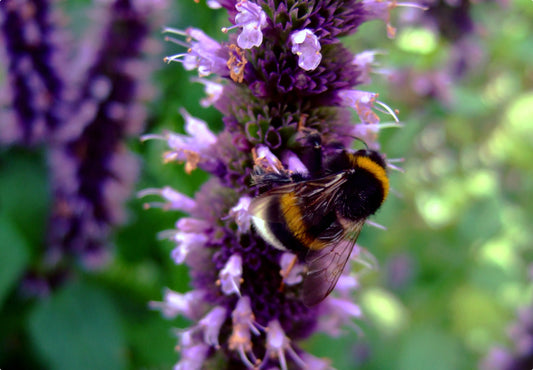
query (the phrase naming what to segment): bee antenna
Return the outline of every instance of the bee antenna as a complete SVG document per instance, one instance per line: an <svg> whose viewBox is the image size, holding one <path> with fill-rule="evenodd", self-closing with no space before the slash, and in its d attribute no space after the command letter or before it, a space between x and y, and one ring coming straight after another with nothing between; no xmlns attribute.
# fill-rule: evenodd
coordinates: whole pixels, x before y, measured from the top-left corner
<svg viewBox="0 0 533 370"><path fill-rule="evenodd" d="M360 143L364 143L363 144L368 151L370 149L367 143L362 139L358 137L350 135L346 135L356 140L362 142Z"/></svg>

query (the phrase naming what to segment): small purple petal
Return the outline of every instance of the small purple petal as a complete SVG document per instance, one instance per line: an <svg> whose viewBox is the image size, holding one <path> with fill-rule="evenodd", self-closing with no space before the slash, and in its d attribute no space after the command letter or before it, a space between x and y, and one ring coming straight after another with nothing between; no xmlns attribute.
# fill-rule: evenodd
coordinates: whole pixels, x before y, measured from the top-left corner
<svg viewBox="0 0 533 370"><path fill-rule="evenodd" d="M224 86L222 84L202 78L194 78L190 80L192 81L200 83L204 85L204 91L207 97L200 100L200 105L205 108L213 105L220 97L223 91Z"/></svg>
<svg viewBox="0 0 533 370"><path fill-rule="evenodd" d="M269 149L269 148L264 145L258 145L256 148L256 155L255 164L260 166L268 172L274 172L278 173L284 168L281 162Z"/></svg>
<svg viewBox="0 0 533 370"><path fill-rule="evenodd" d="M238 227L240 233L248 232L250 230L251 220L252 215L249 211L249 207L252 199L247 196L242 196L236 206L230 209L229 216L234 217Z"/></svg>
<svg viewBox="0 0 533 370"><path fill-rule="evenodd" d="M266 351L263 362L264 363L273 359L277 359L282 370L287 370L288 368L287 359L284 353L287 353L294 362L301 368L306 368L306 364L297 354L290 344L290 340L286 335L278 320L274 320L269 323L267 328Z"/></svg>
<svg viewBox="0 0 533 370"><path fill-rule="evenodd" d="M163 302L150 302L150 308L160 310L165 317L170 319L174 318L178 315L183 315L188 318L194 318L198 303L203 297L203 292L197 291L192 291L182 294L166 288Z"/></svg>
<svg viewBox="0 0 533 370"><path fill-rule="evenodd" d="M144 208L162 208L166 210L179 210L189 212L196 207L196 202L189 197L167 186L161 189L151 188L145 189L137 193L139 198L149 195L158 195L164 198L167 202L155 202L145 203Z"/></svg>
<svg viewBox="0 0 533 370"><path fill-rule="evenodd" d="M283 283L287 285L295 285L299 283L303 280L302 274L304 270L304 266L298 263L293 265L294 258L296 258L296 254L288 253L288 252L282 254L280 262L281 272L284 277ZM290 268L290 271L287 270Z"/></svg>
<svg viewBox="0 0 533 370"><path fill-rule="evenodd" d="M371 83L370 73L372 72L375 56L380 52L376 51L363 51L363 52L356 54L353 60L353 64L356 65L361 73L359 78L361 84L367 84Z"/></svg>
<svg viewBox="0 0 533 370"><path fill-rule="evenodd" d="M201 343L189 346L181 345L181 358L179 362L174 366L173 370L201 370L208 353L209 347L208 345Z"/></svg>
<svg viewBox="0 0 533 370"><path fill-rule="evenodd" d="M205 234L193 233L176 232L173 239L179 244L172 250L171 255L176 264L181 264L186 261L187 257L192 250L203 247L208 240L207 236Z"/></svg>
<svg viewBox="0 0 533 370"><path fill-rule="evenodd" d="M235 26L224 28L221 31L226 32L231 29L241 27L244 28L237 39L237 45L243 49L250 49L255 46L256 47L260 46L263 40L262 28L266 25L266 14L261 7L248 0L242 0L237 3L235 7L238 13L235 17Z"/></svg>
<svg viewBox="0 0 533 370"><path fill-rule="evenodd" d="M218 348L220 347L219 341L218 339L222 325L226 319L227 311L224 307L217 306L210 311L203 319L199 321L199 326L203 328L204 332L204 342L209 345Z"/></svg>
<svg viewBox="0 0 533 370"><path fill-rule="evenodd" d="M287 165L287 169L292 172L299 173L304 175L308 174L308 170L307 168L302 162L294 153L290 152L288 152L285 156L284 161Z"/></svg>
<svg viewBox="0 0 533 370"><path fill-rule="evenodd" d="M291 51L298 56L298 65L304 70L308 71L316 69L320 63L322 56L320 52L321 46L316 35L309 29L304 29L302 30L293 32L290 36L290 40L292 45Z"/></svg>
<svg viewBox="0 0 533 370"><path fill-rule="evenodd" d="M236 307L232 313L233 330L228 342L230 350L234 350L238 352L241 359L246 366L253 368L256 360L252 350L251 331L256 335L260 334L259 330L256 327L254 316L251 309L250 298L247 296L243 296L238 300Z"/></svg>
<svg viewBox="0 0 533 370"><path fill-rule="evenodd" d="M176 54L165 58L166 62L176 61L181 62L186 70L198 69L198 73L200 77L204 77L214 73L221 75L228 75L228 68L226 64L228 58L223 56L225 53L222 46L215 40L206 35L203 31L195 28L189 28L185 31L171 28L165 28L163 32L171 33L194 40L190 42L185 42L171 38L166 39L182 46L187 47L187 53Z"/></svg>
<svg viewBox="0 0 533 370"><path fill-rule="evenodd" d="M230 295L234 293L240 295L240 286L242 278L242 260L241 256L237 255L232 255L227 262L224 268L220 271L219 276L221 288L222 292L226 295Z"/></svg>

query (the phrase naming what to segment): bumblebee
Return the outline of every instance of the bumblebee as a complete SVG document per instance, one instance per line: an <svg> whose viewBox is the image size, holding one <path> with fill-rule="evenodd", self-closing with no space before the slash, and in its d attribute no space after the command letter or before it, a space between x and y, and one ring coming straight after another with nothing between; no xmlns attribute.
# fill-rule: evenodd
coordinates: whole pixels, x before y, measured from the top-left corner
<svg viewBox="0 0 533 370"><path fill-rule="evenodd" d="M302 161L310 171L306 174L284 171L266 171L257 164L254 169L253 182L264 192L252 200L250 208L255 229L266 242L278 249L295 253L307 266L303 281L302 300L308 306L315 305L327 297L335 286L349 258L366 219L377 211L387 197L389 190L389 181L383 156L377 151L366 149L353 152L345 149L332 149L326 154L322 147L320 135L314 134L309 136L307 145L301 155Z"/></svg>

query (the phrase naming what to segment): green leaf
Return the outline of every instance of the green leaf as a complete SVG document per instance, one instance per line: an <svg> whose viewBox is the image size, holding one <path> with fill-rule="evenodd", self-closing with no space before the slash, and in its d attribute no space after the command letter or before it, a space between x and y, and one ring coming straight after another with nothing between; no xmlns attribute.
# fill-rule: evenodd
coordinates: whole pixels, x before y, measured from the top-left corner
<svg viewBox="0 0 533 370"><path fill-rule="evenodd" d="M24 231L23 238L29 242L28 246L35 250L42 244L46 226L46 222L49 211L49 200L50 194L44 154L40 153L28 153L14 149L0 155L0 208L13 222L18 229Z"/></svg>
<svg viewBox="0 0 533 370"><path fill-rule="evenodd" d="M171 369L178 360L179 356L176 352L175 348L177 341L176 335L171 330L172 325L169 321L162 319L159 313L151 313L150 318L144 318L135 322L131 322L129 326L129 337L132 343L132 351L135 355L135 365L142 367L156 367L160 368Z"/></svg>
<svg viewBox="0 0 533 370"><path fill-rule="evenodd" d="M15 226L4 214L0 213L0 261L2 261L2 268L0 268L0 308L6 296L14 283L18 281L25 268L29 258L28 247L26 243Z"/></svg>
<svg viewBox="0 0 533 370"><path fill-rule="evenodd" d="M29 331L37 349L49 364L51 369L65 370L122 369L126 368L125 347L125 341L121 324L121 320L109 296L103 291L83 283L75 283L65 288L37 307L30 317L29 324Z"/></svg>

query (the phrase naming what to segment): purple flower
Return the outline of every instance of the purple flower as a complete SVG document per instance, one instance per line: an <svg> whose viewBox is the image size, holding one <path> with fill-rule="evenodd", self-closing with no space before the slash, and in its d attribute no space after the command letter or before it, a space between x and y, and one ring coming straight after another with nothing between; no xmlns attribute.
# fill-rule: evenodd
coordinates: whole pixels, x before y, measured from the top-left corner
<svg viewBox="0 0 533 370"><path fill-rule="evenodd" d="M291 51L298 56L298 65L303 69L307 71L313 70L317 68L323 56L320 54L321 46L316 35L314 35L312 31L308 29L304 29L302 30L293 32L290 36L290 40L292 45Z"/></svg>
<svg viewBox="0 0 533 370"><path fill-rule="evenodd" d="M248 232L250 230L251 220L252 215L249 211L249 207L252 199L247 196L242 196L239 200L236 206L232 208L229 213L229 216L235 219L235 221L238 227L238 231L242 233Z"/></svg>
<svg viewBox="0 0 533 370"><path fill-rule="evenodd" d="M213 175L191 199L173 191L148 189L138 195L161 195L164 201L147 205L163 208L185 210L190 216L177 222L176 228L159 234L176 244L171 256L176 263L185 263L190 269L192 291L200 295L192 326L180 334L178 343L183 354L177 368L208 368L215 352L224 357L228 368L297 368L330 369L329 362L313 356L300 349L299 342L319 330L338 336L346 326L358 330L353 320L361 318L359 306L353 300L354 290L359 288L359 276L351 272L349 264L358 263L366 269L375 267L375 262L364 248L356 246L333 294L315 306L306 306L300 296L307 267L296 254L278 250L263 240L250 225L254 213L250 202L269 184L254 184L251 180L255 170L274 177L289 173L297 178L317 171L306 158L305 133L316 132L326 152L334 152L352 145L354 133L360 132L370 147L377 146L377 132L388 125L399 126L396 112L377 99L377 93L355 90L358 84L367 81L372 52L353 54L340 43L338 37L354 33L360 24L381 15L375 5L357 1L297 1L293 3L245 0L241 1L223 0L215 2L226 9L233 26L223 29L243 28L238 36L230 36L227 42L218 43L198 30L184 32L170 29L173 33L190 37L191 42L173 41L188 48L189 52L169 58L181 62L186 69L198 68L200 77L214 74L218 75L202 82L207 88L215 81L212 103L223 115L224 129L215 135L207 125L184 112L187 136L170 133L143 136L167 141L170 151L163 154L164 160L183 161L188 172L200 167ZM190 315L188 301L176 307L186 316ZM394 123L381 123L381 116L391 116ZM352 112L359 114L359 122L352 122ZM169 304L154 305L164 311ZM389 11L388 4L380 11Z"/></svg>
<svg viewBox="0 0 533 370"><path fill-rule="evenodd" d="M240 286L242 279L242 258L238 255L232 255L229 259L224 267L219 274L221 290L226 295L230 295L234 293L240 296Z"/></svg>
<svg viewBox="0 0 533 370"><path fill-rule="evenodd" d="M161 189L150 188L145 189L138 193L138 197L143 197L149 195L158 195L165 199L165 202L155 202L145 203L145 208L150 208L154 207L163 208L169 210L180 210L188 212L195 208L196 204L194 200L184 195L169 187L165 187Z"/></svg>
<svg viewBox="0 0 533 370"><path fill-rule="evenodd" d="M287 285L295 285L300 283L303 279L302 274L305 269L303 265L295 262L296 255L287 252L283 253L280 259L280 273L283 278L283 283Z"/></svg>
<svg viewBox="0 0 533 370"><path fill-rule="evenodd" d="M185 31L172 28L165 28L164 32L175 34L193 40L189 42L180 41L180 40L168 37L166 39L184 47L188 49L187 53L176 54L165 58L165 62L180 61L186 70L198 69L198 73L200 77L204 77L214 73L221 75L227 75L228 71L227 63L227 51L216 41L208 36L201 30L193 28L189 28Z"/></svg>
<svg viewBox="0 0 533 370"><path fill-rule="evenodd" d="M266 329L267 334L266 345L266 351L263 359L262 364L267 364L273 360L279 364L282 370L287 370L288 368L287 357L289 357L295 364L301 368L307 368L307 364L304 361L291 346L290 339L287 337L280 324L277 320L273 320L268 325Z"/></svg>
<svg viewBox="0 0 533 370"><path fill-rule="evenodd" d="M198 78L194 78L190 81L198 82L204 85L204 91L207 97L200 101L201 106L205 108L210 106L214 104L218 100L221 95L223 91L223 85L219 83L212 81L204 79Z"/></svg>
<svg viewBox="0 0 533 370"><path fill-rule="evenodd" d="M195 301L196 302L202 299L201 293L196 291L192 291L185 294L178 293L169 289L166 289L164 297L164 302L150 302L151 309L152 308L161 310L164 316L171 319L174 318L178 315L182 315L188 318L194 318Z"/></svg>
<svg viewBox="0 0 533 370"><path fill-rule="evenodd" d="M190 136L183 135L167 132L163 135L144 135L141 140L158 139L166 141L171 150L165 153L164 159L167 162L171 161L186 162L186 172L189 173L200 165L207 168L214 163L209 153L209 149L217 140L216 136L212 133L205 122L190 115L185 109L179 110L185 119L185 130Z"/></svg>
<svg viewBox="0 0 533 370"><path fill-rule="evenodd" d="M371 82L370 73L373 72L374 62L375 55L380 53L377 51L364 51L355 55L353 60L353 64L357 66L361 72L360 81L361 84L368 84Z"/></svg>
<svg viewBox="0 0 533 370"><path fill-rule="evenodd" d="M390 11L395 8L399 6L425 10L426 8L420 4L414 3L408 3L398 2L395 0L363 0L363 5L364 9L367 13L368 19L381 19L386 23L387 27L387 34L389 38L394 38L396 33L396 28L391 25L390 21L391 15Z"/></svg>
<svg viewBox="0 0 533 370"><path fill-rule="evenodd" d="M261 45L263 38L263 34L261 30L266 24L266 14L261 8L261 7L248 0L240 0L235 6L238 13L235 17L235 25L231 27L222 29L222 32L226 32L234 28L242 27L243 29L237 39L238 46L243 49L249 49L253 47L257 47Z"/></svg>

